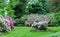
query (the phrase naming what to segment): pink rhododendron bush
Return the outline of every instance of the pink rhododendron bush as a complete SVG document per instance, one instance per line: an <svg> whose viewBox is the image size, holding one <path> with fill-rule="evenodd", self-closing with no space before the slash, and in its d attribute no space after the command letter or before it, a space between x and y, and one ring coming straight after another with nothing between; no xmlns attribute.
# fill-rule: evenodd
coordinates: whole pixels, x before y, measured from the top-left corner
<svg viewBox="0 0 60 37"><path fill-rule="evenodd" d="M38 21L32 22L34 23L30 26L33 27L37 30L42 30L46 31L47 29L48 24L50 20L47 18L43 19L45 20L40 21L36 22Z"/></svg>
<svg viewBox="0 0 60 37"><path fill-rule="evenodd" d="M35 14L32 14L28 15L28 17L26 21L25 22L25 26L31 26L33 28L34 26L35 29L42 30L47 30L47 27L51 21L54 15L52 14L48 15L50 14L43 15Z"/></svg>
<svg viewBox="0 0 60 37"><path fill-rule="evenodd" d="M4 32L8 32L12 30L13 28L14 30L14 20L13 22L12 18L6 16L4 17L0 15L0 31Z"/></svg>
<svg viewBox="0 0 60 37"><path fill-rule="evenodd" d="M34 21L39 21L39 15L37 14L30 14L29 16L28 14L27 20L25 22L25 26L31 26Z"/></svg>

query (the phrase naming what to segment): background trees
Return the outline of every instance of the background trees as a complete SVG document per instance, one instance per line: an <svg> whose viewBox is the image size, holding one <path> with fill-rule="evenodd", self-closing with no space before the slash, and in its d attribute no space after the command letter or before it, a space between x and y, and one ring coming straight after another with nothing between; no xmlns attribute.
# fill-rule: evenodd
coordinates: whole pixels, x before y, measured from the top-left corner
<svg viewBox="0 0 60 37"><path fill-rule="evenodd" d="M26 6L28 2L28 0L19 0L19 4L15 6L17 7L14 8L15 12L15 15L18 17L16 18L20 18L22 15L26 14L27 9Z"/></svg>
<svg viewBox="0 0 60 37"><path fill-rule="evenodd" d="M2 2L0 4L1 7L0 8L1 10L0 11L1 15L5 16L5 12L7 9L7 14L8 12L7 16L11 16L13 19L15 17L13 7L15 7L17 5L18 1L14 0L12 0L14 1L10 0L10 3L8 5L5 1L7 0L2 0ZM4 8L5 6L5 10Z"/></svg>
<svg viewBox="0 0 60 37"><path fill-rule="evenodd" d="M20 21L18 22L24 23L21 21L26 21L24 20L28 17L25 17L31 14L31 13L36 14L36 13L40 15L41 13L44 17L46 15L43 15L49 13L50 14L52 12L54 14L53 12L57 12L58 14L57 10L58 12L60 9L59 5L60 6L59 2L60 4L60 1L58 0L10 0L9 4L6 4L6 2L3 2L7 0L0 0L0 15L6 16L5 15L5 10L7 10L7 14L8 12L7 16L10 16L15 19L19 19ZM3 8L6 7L6 9ZM47 14L47 16L48 16L48 15ZM59 18L59 17L58 16L58 18Z"/></svg>
<svg viewBox="0 0 60 37"><path fill-rule="evenodd" d="M50 6L50 10L54 12L56 12L60 10L60 6L59 8L60 4L60 0L49 0Z"/></svg>
<svg viewBox="0 0 60 37"><path fill-rule="evenodd" d="M29 5L29 12L31 13L35 13L44 14L49 13L48 8L46 2L46 0L38 0L38 2L34 4L33 3L30 7Z"/></svg>

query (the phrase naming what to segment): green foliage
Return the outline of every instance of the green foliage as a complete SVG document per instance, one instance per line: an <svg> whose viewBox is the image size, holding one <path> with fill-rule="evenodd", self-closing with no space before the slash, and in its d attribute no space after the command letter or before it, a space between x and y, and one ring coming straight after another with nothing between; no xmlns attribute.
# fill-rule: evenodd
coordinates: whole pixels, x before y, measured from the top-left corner
<svg viewBox="0 0 60 37"><path fill-rule="evenodd" d="M17 16L16 18L19 18L25 14L26 14L27 8L26 10L27 0L19 0L19 4L15 6L17 7L14 8L15 12L16 17Z"/></svg>
<svg viewBox="0 0 60 37"><path fill-rule="evenodd" d="M15 19L16 23L15 22L15 26L18 26L20 23L20 19Z"/></svg>
<svg viewBox="0 0 60 37"><path fill-rule="evenodd" d="M41 24L40 30L45 30L46 31L48 26L46 25L48 24L43 24L42 26Z"/></svg>
<svg viewBox="0 0 60 37"><path fill-rule="evenodd" d="M35 13L44 14L49 13L49 12L46 2L44 2L45 0L44 1L40 0L42 1L35 3L37 4L33 4L29 6L29 12L31 13Z"/></svg>
<svg viewBox="0 0 60 37"><path fill-rule="evenodd" d="M11 0L10 4L11 6L11 8L15 8L17 4L18 5L19 4L19 0Z"/></svg>
<svg viewBox="0 0 60 37"><path fill-rule="evenodd" d="M13 10L9 10L8 16L12 17L12 18L16 17L14 14L15 11Z"/></svg>
<svg viewBox="0 0 60 37"><path fill-rule="evenodd" d="M14 14L15 11L12 9L16 7L15 6L20 2L16 0L10 0L9 4L8 4L3 0L2 1L1 3L0 1L0 14L4 16L5 16L5 12L4 8L5 6L8 13L7 16L9 16L13 18L16 17Z"/></svg>
<svg viewBox="0 0 60 37"><path fill-rule="evenodd" d="M24 24L18 24L17 26L17 24L14 26L20 27L24 27Z"/></svg>
<svg viewBox="0 0 60 37"><path fill-rule="evenodd" d="M60 12L56 12L58 13L55 13L53 20L51 20L52 25L58 25L56 26L60 25Z"/></svg>
<svg viewBox="0 0 60 37"><path fill-rule="evenodd" d="M48 2L50 6L49 7L50 11L57 12L60 10L60 0L48 0Z"/></svg>
<svg viewBox="0 0 60 37"><path fill-rule="evenodd" d="M27 15L23 15L20 19L16 19L16 22L18 22L14 25L17 26L24 26L24 24L27 19Z"/></svg>
<svg viewBox="0 0 60 37"><path fill-rule="evenodd" d="M20 19L20 23L23 24L24 24L27 19L27 15L23 15Z"/></svg>
<svg viewBox="0 0 60 37"><path fill-rule="evenodd" d="M2 9L0 9L0 15L3 15L4 17L4 10Z"/></svg>

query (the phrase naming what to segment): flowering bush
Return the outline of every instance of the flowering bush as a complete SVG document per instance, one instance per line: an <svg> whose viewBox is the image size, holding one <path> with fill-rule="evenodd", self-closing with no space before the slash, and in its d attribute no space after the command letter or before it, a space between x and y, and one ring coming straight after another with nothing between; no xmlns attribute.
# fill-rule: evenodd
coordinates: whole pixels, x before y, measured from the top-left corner
<svg viewBox="0 0 60 37"><path fill-rule="evenodd" d="M13 22L12 18L0 16L0 31L7 31L7 32L11 31L14 27L14 20ZM12 22L12 23L11 24L11 22Z"/></svg>
<svg viewBox="0 0 60 37"><path fill-rule="evenodd" d="M44 20L45 18L49 18L49 21L52 17L52 14L51 16L48 14L44 15L34 14L30 14L30 16L29 14L25 23L26 24L30 23L31 24L35 22L35 21L38 22Z"/></svg>
<svg viewBox="0 0 60 37"><path fill-rule="evenodd" d="M25 25L29 25L27 26L31 25L34 21L39 21L39 15L37 14L32 14L28 15L26 22L25 20Z"/></svg>
<svg viewBox="0 0 60 37"><path fill-rule="evenodd" d="M10 17L9 16L5 16L4 19L10 21L9 23L12 30L13 28L14 30L14 23L17 22Z"/></svg>
<svg viewBox="0 0 60 37"><path fill-rule="evenodd" d="M35 27L36 29L43 30L47 30L48 22L49 24L49 19L47 18L43 20L38 22L34 22L32 25L32 27Z"/></svg>

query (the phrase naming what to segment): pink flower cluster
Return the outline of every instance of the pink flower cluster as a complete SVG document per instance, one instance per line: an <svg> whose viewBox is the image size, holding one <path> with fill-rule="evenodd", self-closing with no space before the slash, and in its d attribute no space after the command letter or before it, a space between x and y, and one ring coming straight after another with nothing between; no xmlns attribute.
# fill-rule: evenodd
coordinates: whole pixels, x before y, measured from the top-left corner
<svg viewBox="0 0 60 37"><path fill-rule="evenodd" d="M25 25L32 26L39 26L43 24L48 24L50 21L50 19L44 16L41 16L37 14L32 14L28 15L26 22L25 20ZM41 20L41 18L42 18L42 19Z"/></svg>
<svg viewBox="0 0 60 37"><path fill-rule="evenodd" d="M25 26L28 26L26 25L31 26L32 25L34 21L39 21L39 15L37 14L30 14L29 16L28 14L27 20L25 22Z"/></svg>
<svg viewBox="0 0 60 37"><path fill-rule="evenodd" d="M6 19L10 21L10 25L11 29L14 29L14 23L15 21L10 17L9 16L5 16L4 19Z"/></svg>

